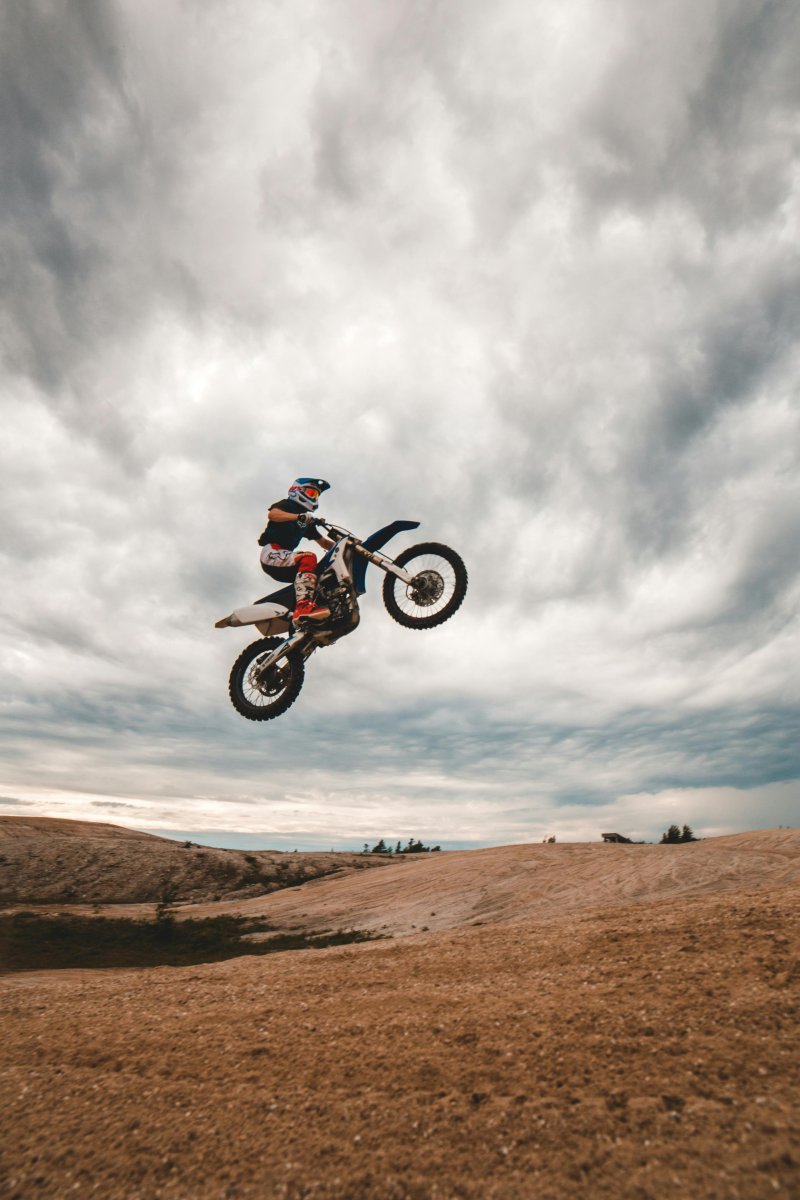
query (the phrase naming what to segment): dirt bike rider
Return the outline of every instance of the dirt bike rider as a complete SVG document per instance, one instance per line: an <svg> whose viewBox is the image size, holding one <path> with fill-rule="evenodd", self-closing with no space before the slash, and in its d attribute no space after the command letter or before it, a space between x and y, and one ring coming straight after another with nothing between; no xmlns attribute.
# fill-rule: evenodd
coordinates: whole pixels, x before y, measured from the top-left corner
<svg viewBox="0 0 800 1200"><path fill-rule="evenodd" d="M295 583L296 605L293 615L293 620L325 621L330 615L330 610L315 603L317 556L312 551L297 549L303 539L315 541L326 550L335 544L331 540L318 534L313 516L318 506L320 494L331 487L325 480L306 477L296 479L289 488L287 497L272 504L268 511L268 524L258 540L262 550L260 556L261 568L276 580Z"/></svg>

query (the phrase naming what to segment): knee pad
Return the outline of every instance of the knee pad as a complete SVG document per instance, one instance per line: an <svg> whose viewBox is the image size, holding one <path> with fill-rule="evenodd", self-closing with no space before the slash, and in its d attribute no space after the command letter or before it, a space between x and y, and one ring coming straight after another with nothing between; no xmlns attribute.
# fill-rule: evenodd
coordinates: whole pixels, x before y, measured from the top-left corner
<svg viewBox="0 0 800 1200"><path fill-rule="evenodd" d="M315 554L310 552L298 552L295 557L294 561L299 574L314 573L317 565L317 559Z"/></svg>

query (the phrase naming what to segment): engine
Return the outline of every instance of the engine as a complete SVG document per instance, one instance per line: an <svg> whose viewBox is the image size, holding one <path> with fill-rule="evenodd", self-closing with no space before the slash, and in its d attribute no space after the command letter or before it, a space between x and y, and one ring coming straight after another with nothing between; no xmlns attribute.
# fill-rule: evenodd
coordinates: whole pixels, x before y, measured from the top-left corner
<svg viewBox="0 0 800 1200"><path fill-rule="evenodd" d="M343 632L353 630L359 622L360 616L354 588L349 582L338 582L335 576L329 580L324 577L320 582L318 595L323 598L331 611L330 625Z"/></svg>

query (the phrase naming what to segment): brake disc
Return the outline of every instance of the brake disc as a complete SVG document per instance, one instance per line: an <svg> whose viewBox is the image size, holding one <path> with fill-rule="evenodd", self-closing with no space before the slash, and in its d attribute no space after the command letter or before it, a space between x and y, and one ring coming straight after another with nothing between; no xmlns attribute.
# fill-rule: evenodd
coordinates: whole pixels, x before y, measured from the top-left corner
<svg viewBox="0 0 800 1200"><path fill-rule="evenodd" d="M286 667L282 668L275 664L262 671L256 662L249 673L249 681L254 688L266 696L273 696L279 693L286 685L285 673L289 669Z"/></svg>
<svg viewBox="0 0 800 1200"><path fill-rule="evenodd" d="M438 601L444 592L444 580L437 571L429 570L416 575L410 584L409 591L410 598L417 604L423 607L432 605Z"/></svg>

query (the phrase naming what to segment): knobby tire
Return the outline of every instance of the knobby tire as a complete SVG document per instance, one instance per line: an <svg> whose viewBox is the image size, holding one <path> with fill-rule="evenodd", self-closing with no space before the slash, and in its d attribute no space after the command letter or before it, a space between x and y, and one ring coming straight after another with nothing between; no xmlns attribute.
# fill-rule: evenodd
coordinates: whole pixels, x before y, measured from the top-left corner
<svg viewBox="0 0 800 1200"><path fill-rule="evenodd" d="M274 637L266 637L248 645L238 657L231 670L229 682L229 691L231 702L238 713L248 720L257 721L271 720L285 712L296 700L304 681L304 661L301 655L293 652L279 660L274 669L282 673L287 683L270 703L265 695L262 703L255 704L248 700L245 690L248 683L248 672L256 659L276 649L283 639Z"/></svg>
<svg viewBox="0 0 800 1200"><path fill-rule="evenodd" d="M420 610L416 613L405 611L403 605L409 606L410 586L391 573L386 574L383 585L383 597L385 606L390 616L404 627L421 630L438 626L450 618L462 604L467 590L468 576L464 562L457 553L447 546L437 543L422 543L404 550L394 561L398 567L407 567L412 574L416 574L413 564L414 559L444 560L452 573L452 593L442 608L429 614L424 613L425 605L414 605ZM435 570L435 565L429 569Z"/></svg>

